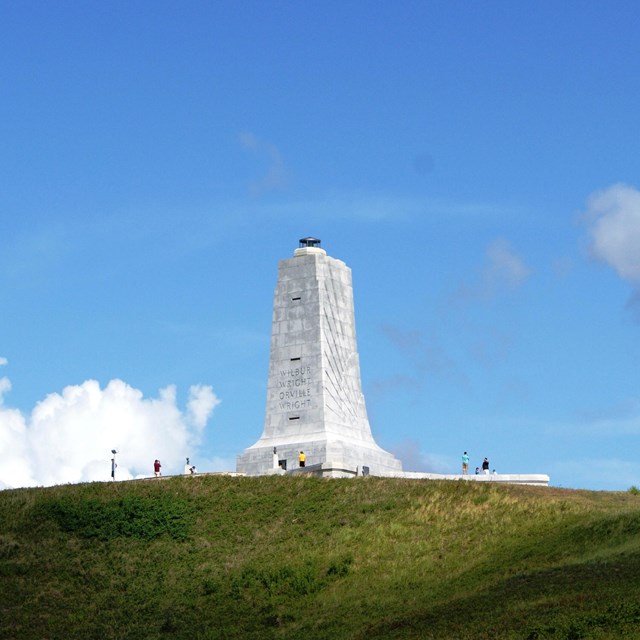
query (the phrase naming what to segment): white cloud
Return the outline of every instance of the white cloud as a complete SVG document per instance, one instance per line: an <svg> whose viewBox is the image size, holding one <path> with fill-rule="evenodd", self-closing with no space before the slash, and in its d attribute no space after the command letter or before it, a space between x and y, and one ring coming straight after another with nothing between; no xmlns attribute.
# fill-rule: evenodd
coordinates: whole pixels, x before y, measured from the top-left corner
<svg viewBox="0 0 640 640"><path fill-rule="evenodd" d="M502 291L515 289L522 285L532 271L527 267L522 258L515 253L506 239L498 238L487 247L485 263L474 280L461 286L456 293L455 297L457 301L480 300L490 300Z"/></svg>
<svg viewBox="0 0 640 640"><path fill-rule="evenodd" d="M220 402L213 390L209 385L193 385L189 391L189 398L187 404L188 416L191 422L196 428L200 430L204 428L214 409Z"/></svg>
<svg viewBox="0 0 640 640"><path fill-rule="evenodd" d="M591 252L598 259L612 267L620 277L636 284L640 284L640 192L632 187L619 183L591 195L588 199L584 218L587 223L591 240Z"/></svg>
<svg viewBox="0 0 640 640"><path fill-rule="evenodd" d="M104 389L94 380L66 387L61 393L52 393L36 405L29 417L4 405L4 396L11 386L7 377L0 380L0 487L13 487L108 480L111 472L111 449L117 449L117 479L123 479L151 475L154 458L161 459L165 473L180 473L185 457L192 454L199 442L204 428L214 408L220 402L210 386L196 384L190 388L186 411L181 411L176 402L176 388L172 385L160 390L157 398L144 398L142 392L119 380L111 380Z"/></svg>
<svg viewBox="0 0 640 640"><path fill-rule="evenodd" d="M4 378L0 378L0 407L3 403L4 394L8 392L11 388L11 381L6 377L2 377Z"/></svg>
<svg viewBox="0 0 640 640"><path fill-rule="evenodd" d="M0 386L0 488L26 486L36 484L31 474L31 465L28 460L26 435L27 431L26 424L23 417L19 411L12 409L8 409L3 406L3 394L11 387L5 383ZM3 378L3 382L8 380Z"/></svg>
<svg viewBox="0 0 640 640"><path fill-rule="evenodd" d="M483 275L486 285L492 289L500 286L504 286L508 288L514 288L520 285L530 275L531 271L524 263L522 259L513 252L508 242L504 239L497 239L487 248L487 255L489 263L485 268Z"/></svg>
<svg viewBox="0 0 640 640"><path fill-rule="evenodd" d="M0 366L2 366L8 364L8 360L4 357L0 357Z"/></svg>
<svg viewBox="0 0 640 640"><path fill-rule="evenodd" d="M252 195L257 196L263 193L277 189L281 189L287 186L289 179L288 171L286 167L280 151L274 144L263 141L259 139L251 132L245 132L240 134L239 139L241 146L259 156L266 159L267 165L266 172L261 178L250 185L250 191Z"/></svg>
<svg viewBox="0 0 640 640"><path fill-rule="evenodd" d="M455 201L433 198L401 196L393 193L360 191L352 189L348 191L333 190L320 194L316 194L307 200L280 200L276 203L252 204L252 213L260 212L261 215L277 220L290 218L299 215L300 210L305 212L305 220L316 222L355 220L367 223L388 220L408 221L418 220L422 223L432 222L436 224L443 220L471 220L505 219L523 215L523 211L508 205L477 201Z"/></svg>
<svg viewBox="0 0 640 640"><path fill-rule="evenodd" d="M401 460L404 470L414 472L437 473L457 473L458 471L454 461L451 457L434 454L428 454L421 450L420 444L416 441L411 439L406 439L391 447L392 453Z"/></svg>

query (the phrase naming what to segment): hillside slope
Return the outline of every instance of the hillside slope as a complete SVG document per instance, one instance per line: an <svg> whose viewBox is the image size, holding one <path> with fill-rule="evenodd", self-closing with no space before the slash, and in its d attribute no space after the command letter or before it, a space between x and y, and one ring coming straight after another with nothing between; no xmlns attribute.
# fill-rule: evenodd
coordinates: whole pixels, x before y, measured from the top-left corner
<svg viewBox="0 0 640 640"><path fill-rule="evenodd" d="M77 485L0 492L0 637L25 640L71 638L192 638L352 638L515 639L640 638L640 497L626 493L591 492L447 481L442 482L371 478L328 480L300 477L243 478L220 476L199 476L131 482Z"/></svg>

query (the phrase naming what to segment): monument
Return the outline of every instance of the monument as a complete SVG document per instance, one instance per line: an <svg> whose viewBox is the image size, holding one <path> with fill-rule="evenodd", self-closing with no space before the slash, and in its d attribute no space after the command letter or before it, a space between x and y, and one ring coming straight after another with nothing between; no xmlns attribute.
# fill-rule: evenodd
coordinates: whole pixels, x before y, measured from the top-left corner
<svg viewBox="0 0 640 640"><path fill-rule="evenodd" d="M362 392L355 326L351 270L340 260L328 256L317 238L302 238L292 258L280 261L274 299L266 409L263 433L259 440L237 457L237 471L249 475L290 472L294 469L318 475L341 476L364 475L395 475L402 472L402 464L393 455L379 447L373 439Z"/></svg>

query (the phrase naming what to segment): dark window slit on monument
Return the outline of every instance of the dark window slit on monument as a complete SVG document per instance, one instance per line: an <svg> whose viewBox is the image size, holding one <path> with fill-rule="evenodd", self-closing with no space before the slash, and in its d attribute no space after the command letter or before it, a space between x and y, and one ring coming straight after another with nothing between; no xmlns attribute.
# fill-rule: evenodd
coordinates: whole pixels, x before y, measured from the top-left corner
<svg viewBox="0 0 640 640"><path fill-rule="evenodd" d="M300 418L300 416L293 416L288 418L290 419L288 420L299 420Z"/></svg>
<svg viewBox="0 0 640 640"><path fill-rule="evenodd" d="M297 301L301 300L301 297L297 296L299 297L292 297L292 301Z"/></svg>
<svg viewBox="0 0 640 640"><path fill-rule="evenodd" d="M302 359L299 357L294 357L289 360L294 361L298 361Z"/></svg>

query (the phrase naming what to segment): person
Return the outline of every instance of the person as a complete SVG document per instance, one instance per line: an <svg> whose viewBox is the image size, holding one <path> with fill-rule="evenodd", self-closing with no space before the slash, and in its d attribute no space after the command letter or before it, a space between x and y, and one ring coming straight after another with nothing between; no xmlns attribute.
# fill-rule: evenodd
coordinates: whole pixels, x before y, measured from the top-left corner
<svg viewBox="0 0 640 640"><path fill-rule="evenodd" d="M194 464L192 467L191 465L190 472L192 474L196 474L196 467Z"/></svg>
<svg viewBox="0 0 640 640"><path fill-rule="evenodd" d="M489 473L489 461L487 457L485 457L482 464L482 469L484 474L488 475Z"/></svg>
<svg viewBox="0 0 640 640"><path fill-rule="evenodd" d="M156 477L160 477L161 475L161 464L160 462L157 458L154 462L154 473Z"/></svg>
<svg viewBox="0 0 640 640"><path fill-rule="evenodd" d="M184 467L183 474L186 475L187 475L193 472L191 470L190 461L188 457L186 459L186 463Z"/></svg>
<svg viewBox="0 0 640 640"><path fill-rule="evenodd" d="M464 451L464 453L462 457L462 474L464 475L468 474L469 457L467 451Z"/></svg>
<svg viewBox="0 0 640 640"><path fill-rule="evenodd" d="M480 471L479 467L476 467L475 470L475 475L479 475Z"/></svg>
<svg viewBox="0 0 640 640"><path fill-rule="evenodd" d="M300 451L299 456L299 466L301 467L305 467L306 459L306 457L303 451Z"/></svg>

